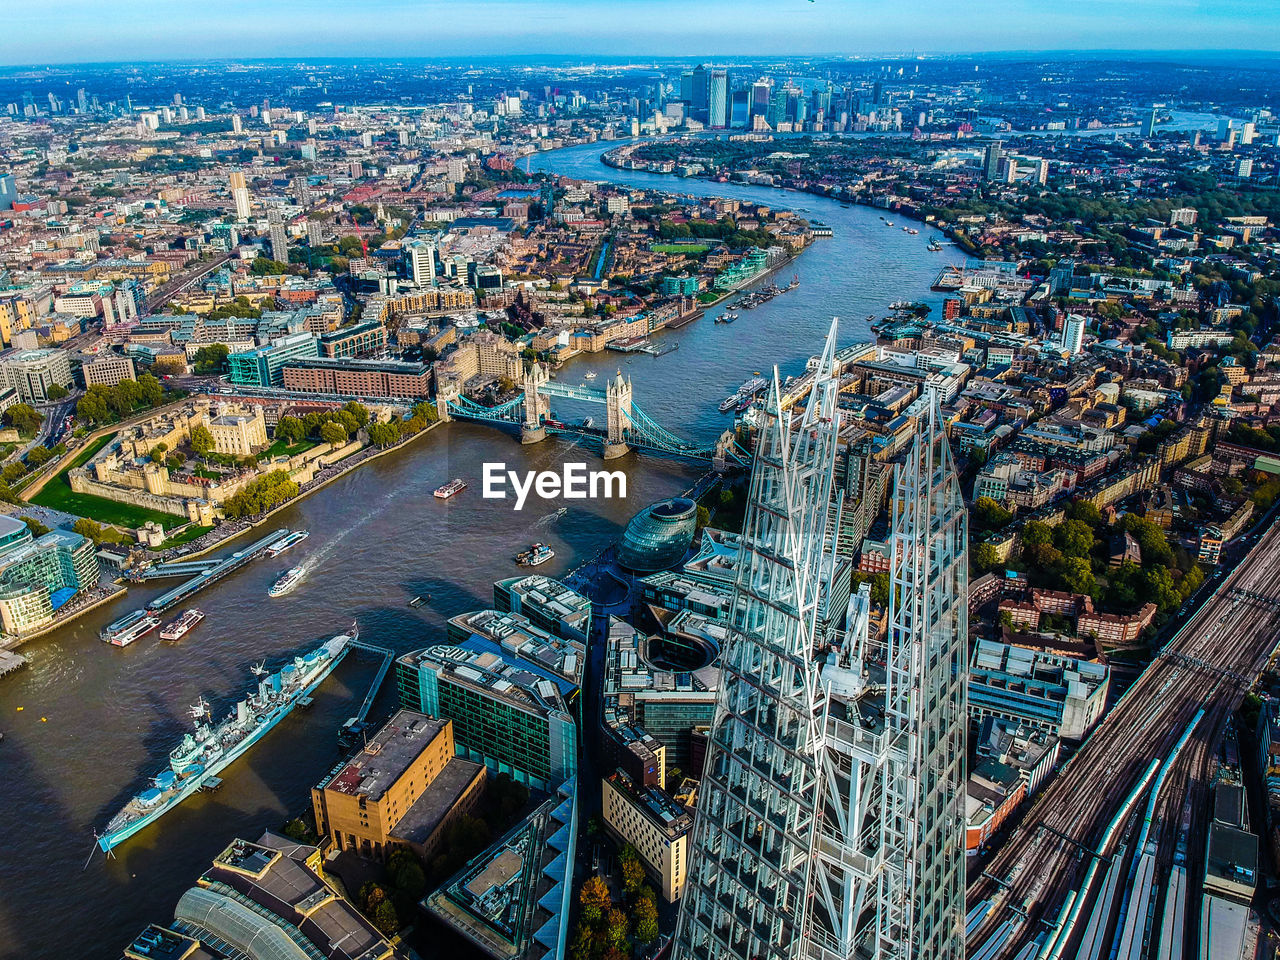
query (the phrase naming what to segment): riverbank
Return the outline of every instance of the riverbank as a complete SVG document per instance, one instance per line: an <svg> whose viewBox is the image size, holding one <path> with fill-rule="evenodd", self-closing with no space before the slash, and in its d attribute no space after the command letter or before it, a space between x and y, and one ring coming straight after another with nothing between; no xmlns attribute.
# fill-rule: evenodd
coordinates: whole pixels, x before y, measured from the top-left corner
<svg viewBox="0 0 1280 960"><path fill-rule="evenodd" d="M223 546L264 524L277 514L296 505L302 500L345 476L359 467L392 453L402 450L444 422L436 419L416 434L401 440L393 446L382 448L369 446L347 458L319 471L313 479L300 487L298 494L267 512L252 519L225 520L201 538L157 554L156 560L196 559Z"/></svg>
<svg viewBox="0 0 1280 960"><path fill-rule="evenodd" d="M77 619L102 606L114 601L127 592L127 587L115 582L108 583L100 582L98 586L71 600L56 612L53 619L33 632L16 636L6 636L0 643L0 649L9 650L14 649L69 625Z"/></svg>

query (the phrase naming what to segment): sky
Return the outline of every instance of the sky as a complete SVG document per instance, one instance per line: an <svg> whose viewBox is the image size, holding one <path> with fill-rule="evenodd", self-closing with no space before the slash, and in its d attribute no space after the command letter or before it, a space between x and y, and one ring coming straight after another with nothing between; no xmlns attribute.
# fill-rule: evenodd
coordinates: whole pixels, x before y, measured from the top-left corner
<svg viewBox="0 0 1280 960"><path fill-rule="evenodd" d="M869 0L402 0L0 0L0 64L31 64L219 58L565 55L672 56L934 53L1041 50L1280 50L1280 0Z"/></svg>

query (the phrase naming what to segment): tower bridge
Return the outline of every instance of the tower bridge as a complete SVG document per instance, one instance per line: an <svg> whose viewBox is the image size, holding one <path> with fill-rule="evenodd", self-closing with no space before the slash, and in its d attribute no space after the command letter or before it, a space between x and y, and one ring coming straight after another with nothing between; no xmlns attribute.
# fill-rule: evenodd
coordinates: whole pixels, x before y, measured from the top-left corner
<svg viewBox="0 0 1280 960"><path fill-rule="evenodd" d="M713 463L718 470L736 462L746 462L750 456L737 443L732 430L727 430L710 446L683 439L665 429L634 403L631 380L622 378L621 371L601 389L552 381L545 365L536 362L524 374L521 394L493 408L482 405L456 391L438 396L438 409L444 418L493 423L519 429L522 443L537 443L553 435L576 437L600 445L604 459L614 459L636 450ZM553 397L605 406L605 428L598 428L573 425L551 418L551 401Z"/></svg>

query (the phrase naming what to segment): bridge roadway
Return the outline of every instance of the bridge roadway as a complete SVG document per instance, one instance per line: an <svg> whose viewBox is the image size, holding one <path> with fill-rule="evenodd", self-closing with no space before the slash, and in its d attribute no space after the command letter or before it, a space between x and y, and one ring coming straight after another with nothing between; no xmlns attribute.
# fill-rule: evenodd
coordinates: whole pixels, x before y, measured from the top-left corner
<svg viewBox="0 0 1280 960"><path fill-rule="evenodd" d="M1095 850L1112 818L1153 760L1166 757L1202 705L1207 713L1195 732L1193 746L1174 768L1184 778L1202 773L1222 727L1280 641L1280 525L1273 525L1203 603L1105 717L1059 774L1051 781L967 893L970 904L992 898L996 905L967 939L971 956L1009 919L1017 928L991 960L1009 958L1056 919L1067 894L1078 887L1090 862L1079 847ZM1187 795L1175 789L1177 800L1165 806L1165 822L1175 830L1179 817L1171 809ZM1082 906L1085 918L1099 886L1096 882ZM1083 924L1077 924L1071 940L1079 936Z"/></svg>

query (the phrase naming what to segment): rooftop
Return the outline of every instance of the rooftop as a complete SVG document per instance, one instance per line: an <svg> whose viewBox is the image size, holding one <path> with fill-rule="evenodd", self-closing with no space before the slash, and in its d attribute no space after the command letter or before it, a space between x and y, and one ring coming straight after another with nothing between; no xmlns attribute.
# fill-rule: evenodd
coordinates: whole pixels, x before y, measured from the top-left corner
<svg viewBox="0 0 1280 960"><path fill-rule="evenodd" d="M454 756L442 769L392 828L392 833L395 838L418 844L424 844L433 834L467 789L477 778L485 775L485 765Z"/></svg>
<svg viewBox="0 0 1280 960"><path fill-rule="evenodd" d="M397 712L377 733L357 756L347 762L334 774L319 784L319 788L351 795L364 795L373 800L379 800L389 787L396 782L423 751L444 729L449 721L402 709Z"/></svg>

